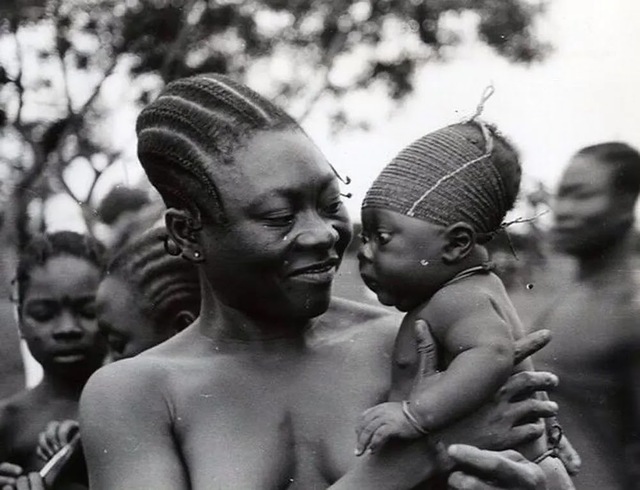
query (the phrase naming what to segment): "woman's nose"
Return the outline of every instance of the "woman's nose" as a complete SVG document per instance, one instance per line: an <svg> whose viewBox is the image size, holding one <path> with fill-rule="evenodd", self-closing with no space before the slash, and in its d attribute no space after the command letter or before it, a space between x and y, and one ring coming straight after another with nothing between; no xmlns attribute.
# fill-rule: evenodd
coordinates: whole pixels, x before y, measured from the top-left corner
<svg viewBox="0 0 640 490"><path fill-rule="evenodd" d="M295 242L297 246L304 248L331 248L335 246L339 239L339 234L338 232L331 222L327 222L321 219L316 219L310 223L296 235Z"/></svg>

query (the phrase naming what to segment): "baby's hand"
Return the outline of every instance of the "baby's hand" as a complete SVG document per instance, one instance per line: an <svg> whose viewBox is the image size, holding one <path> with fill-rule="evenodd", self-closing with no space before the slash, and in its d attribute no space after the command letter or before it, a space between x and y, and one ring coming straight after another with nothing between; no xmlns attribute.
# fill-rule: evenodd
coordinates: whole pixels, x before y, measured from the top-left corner
<svg viewBox="0 0 640 490"><path fill-rule="evenodd" d="M360 456L367 450L372 453L376 452L382 446L391 438L414 439L421 437L422 435L409 421L405 415L402 408L402 404L398 402L387 402L375 406L365 411L361 416L356 429L357 439L356 455Z"/></svg>

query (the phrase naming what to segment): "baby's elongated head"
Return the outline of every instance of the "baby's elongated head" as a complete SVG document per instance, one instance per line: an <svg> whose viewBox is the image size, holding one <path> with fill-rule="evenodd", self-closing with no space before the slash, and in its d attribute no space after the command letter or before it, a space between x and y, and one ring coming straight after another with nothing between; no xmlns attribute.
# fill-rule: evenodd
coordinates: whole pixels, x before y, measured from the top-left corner
<svg viewBox="0 0 640 490"><path fill-rule="evenodd" d="M507 212L513 207L520 186L521 170L517 150L493 127L477 120L445 127L421 137L400 152L383 170L366 194L362 207L387 209L437 225L446 226L459 222L465 222L473 226L481 243L488 240L498 231Z"/></svg>

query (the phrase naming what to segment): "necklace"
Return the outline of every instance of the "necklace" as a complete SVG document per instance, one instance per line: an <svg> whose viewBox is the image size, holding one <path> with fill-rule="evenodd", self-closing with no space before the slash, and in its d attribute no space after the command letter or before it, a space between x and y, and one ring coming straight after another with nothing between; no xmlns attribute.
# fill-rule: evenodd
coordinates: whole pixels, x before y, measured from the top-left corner
<svg viewBox="0 0 640 490"><path fill-rule="evenodd" d="M489 262L485 262L477 266L471 267L463 270L458 273L441 287L445 287L453 283L463 279L470 276L480 273L488 273L493 271L495 267L493 263Z"/></svg>

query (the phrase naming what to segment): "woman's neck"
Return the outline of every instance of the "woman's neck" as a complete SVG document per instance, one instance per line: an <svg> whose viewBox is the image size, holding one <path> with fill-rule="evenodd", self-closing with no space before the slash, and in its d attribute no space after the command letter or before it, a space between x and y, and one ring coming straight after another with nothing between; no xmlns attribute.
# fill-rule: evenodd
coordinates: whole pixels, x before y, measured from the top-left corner
<svg viewBox="0 0 640 490"><path fill-rule="evenodd" d="M279 343L299 345L303 342L306 334L314 323L313 319L304 319L300 320L290 319L262 318L226 305L217 298L210 286L202 285L202 303L198 322L200 331L212 340L226 343L249 344L269 344L274 345Z"/></svg>
<svg viewBox="0 0 640 490"><path fill-rule="evenodd" d="M578 257L578 279L583 280L588 280L600 277L625 268L625 264L630 257L631 247L631 234L626 234L625 236L608 247L591 254L585 255Z"/></svg>

